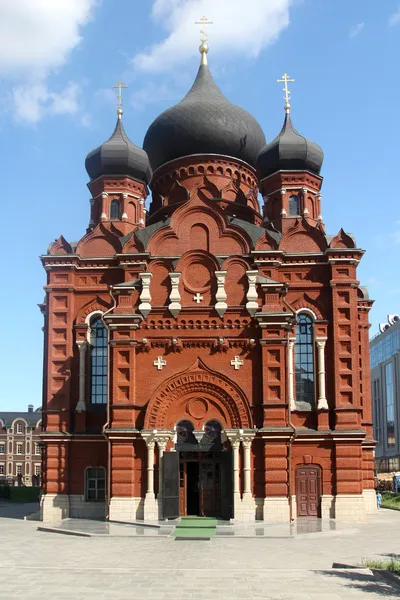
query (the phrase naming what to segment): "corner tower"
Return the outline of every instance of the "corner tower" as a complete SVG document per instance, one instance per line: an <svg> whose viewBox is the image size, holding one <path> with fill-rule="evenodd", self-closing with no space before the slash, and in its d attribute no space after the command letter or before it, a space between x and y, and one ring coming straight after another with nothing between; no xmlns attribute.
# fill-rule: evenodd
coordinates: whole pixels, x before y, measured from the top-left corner
<svg viewBox="0 0 400 600"><path fill-rule="evenodd" d="M146 152L131 142L124 129L122 121L121 91L122 83L119 83L119 101L117 122L113 133L109 139L97 148L91 151L86 157L85 166L90 179L88 186L92 196L90 201L91 207L89 231L101 222L115 221L119 230L126 234L134 228L143 228L145 224L145 201L148 194L147 185L151 182L152 172Z"/></svg>
<svg viewBox="0 0 400 600"><path fill-rule="evenodd" d="M322 181L320 174L323 161L323 150L316 144L308 140L296 130L291 120L289 99L290 93L287 85L290 80L286 72L278 82L284 82L285 100L285 117L282 129L276 138L262 149L257 158L257 165L260 181L260 190L264 199L264 218L282 233L293 225L293 220L303 216L316 225L322 223L321 208L321 196L320 192Z"/></svg>

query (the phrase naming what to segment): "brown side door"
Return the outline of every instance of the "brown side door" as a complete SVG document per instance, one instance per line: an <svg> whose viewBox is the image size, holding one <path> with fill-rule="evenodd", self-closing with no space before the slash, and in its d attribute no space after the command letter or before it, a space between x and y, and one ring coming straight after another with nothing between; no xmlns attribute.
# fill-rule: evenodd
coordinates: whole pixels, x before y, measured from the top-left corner
<svg viewBox="0 0 400 600"><path fill-rule="evenodd" d="M312 516L319 517L320 490L320 469L311 465L301 467L296 468L296 490L297 516Z"/></svg>

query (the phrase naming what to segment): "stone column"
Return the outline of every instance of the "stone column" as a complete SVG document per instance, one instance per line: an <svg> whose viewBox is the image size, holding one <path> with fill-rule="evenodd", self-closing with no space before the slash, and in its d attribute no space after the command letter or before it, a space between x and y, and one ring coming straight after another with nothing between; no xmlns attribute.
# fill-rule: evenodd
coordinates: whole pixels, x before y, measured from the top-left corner
<svg viewBox="0 0 400 600"><path fill-rule="evenodd" d="M171 313L176 318L181 310L181 297L179 291L179 281L182 273L176 272L168 273L171 281L171 290L169 298L170 302L168 308Z"/></svg>
<svg viewBox="0 0 400 600"><path fill-rule="evenodd" d="M86 411L86 400L85 396L86 388L86 357L87 341L78 341L77 345L79 349L79 399L76 408L76 412L82 412Z"/></svg>
<svg viewBox="0 0 400 600"><path fill-rule="evenodd" d="M251 450L252 438L246 438L242 441L244 452L244 462L243 466L244 478L244 495L251 495Z"/></svg>
<svg viewBox="0 0 400 600"><path fill-rule="evenodd" d="M318 410L327 410L329 409L326 396L325 377L325 351L326 339L321 338L316 340L318 351L318 388L319 386L318 402L317 406Z"/></svg>
<svg viewBox="0 0 400 600"><path fill-rule="evenodd" d="M150 281L152 276L152 272L146 272L144 273L140 273L139 276L142 282L142 290L140 295L140 299L139 310L142 314L145 319L151 310L151 302L150 285Z"/></svg>
<svg viewBox="0 0 400 600"><path fill-rule="evenodd" d="M164 515L163 514L163 455L166 449L167 443L171 436L168 434L164 436L157 437L157 442L159 450L159 472L158 483L159 481L157 498L158 510L158 516L159 520L163 519Z"/></svg>
<svg viewBox="0 0 400 600"><path fill-rule="evenodd" d="M241 430L241 438L244 452L243 457L243 467L244 477L243 496L241 510L241 520L247 522L255 521L255 515L256 507L251 488L251 446L256 432L249 430Z"/></svg>
<svg viewBox="0 0 400 600"><path fill-rule="evenodd" d="M228 306L226 302L227 296L224 288L226 275L227 275L227 271L215 271L215 275L217 279L217 284L216 301L215 308L221 318L226 311Z"/></svg>
<svg viewBox="0 0 400 600"><path fill-rule="evenodd" d="M289 406L291 411L295 410L296 407L294 395L294 367L293 352L295 340L289 338L287 346L287 353L288 375L288 398Z"/></svg>
<svg viewBox="0 0 400 600"><path fill-rule="evenodd" d="M239 472L239 460L240 438L240 430L235 430L225 430L224 433L231 443L233 456L233 474L233 517L237 519L241 509L240 483Z"/></svg>
<svg viewBox="0 0 400 600"><path fill-rule="evenodd" d="M258 296L256 288L256 284L258 273L255 269L254 271L245 271L248 279L248 287L246 308L249 314L252 316L254 315L258 308L258 301L257 303Z"/></svg>
<svg viewBox="0 0 400 600"><path fill-rule="evenodd" d="M155 439L155 435L156 431L142 431L141 434L146 443L147 449L147 490L144 505L144 520L158 520L158 511L154 491L154 461Z"/></svg>

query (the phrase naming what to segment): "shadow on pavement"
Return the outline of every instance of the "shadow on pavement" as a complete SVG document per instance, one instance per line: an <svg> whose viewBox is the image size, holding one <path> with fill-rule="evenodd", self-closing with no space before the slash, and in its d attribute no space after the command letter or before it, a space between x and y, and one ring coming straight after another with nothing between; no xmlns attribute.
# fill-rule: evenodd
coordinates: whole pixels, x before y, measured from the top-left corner
<svg viewBox="0 0 400 600"><path fill-rule="evenodd" d="M39 511L40 506L38 502L20 503L12 502L4 500L0 500L0 518L19 519L24 519L24 517L36 512Z"/></svg>
<svg viewBox="0 0 400 600"><path fill-rule="evenodd" d="M358 569L348 569L344 570L340 569L326 570L316 570L315 573L340 579L342 584L351 589L361 591L365 593L371 593L382 596L387 597L399 598L400 592L400 585L388 580L381 575L376 574L368 569L364 569L361 567Z"/></svg>

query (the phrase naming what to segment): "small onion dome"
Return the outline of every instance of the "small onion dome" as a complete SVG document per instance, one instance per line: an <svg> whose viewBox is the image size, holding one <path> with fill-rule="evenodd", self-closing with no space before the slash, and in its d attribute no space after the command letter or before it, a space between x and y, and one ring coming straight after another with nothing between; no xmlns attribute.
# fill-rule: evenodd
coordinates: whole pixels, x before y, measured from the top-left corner
<svg viewBox="0 0 400 600"><path fill-rule="evenodd" d="M302 171L306 170L319 175L322 166L324 154L321 148L316 144L308 140L297 132L292 123L289 112L287 111L282 129L277 137L260 151L257 160L257 167L259 171L261 179L281 170Z"/></svg>
<svg viewBox="0 0 400 600"><path fill-rule="evenodd" d="M148 184L152 178L152 173L148 157L145 151L131 142L126 133L122 124L121 114L120 114L114 131L112 135L107 141L86 156L85 166L91 181L103 175L113 176L117 175L122 176L128 176Z"/></svg>
<svg viewBox="0 0 400 600"><path fill-rule="evenodd" d="M190 90L180 103L168 109L156 118L147 131L143 145L149 157L153 170L174 159L197 154L214 154L237 158L255 167L258 153L265 144L265 136L259 124L248 112L227 100L214 81L207 64L203 59L195 80Z"/></svg>

